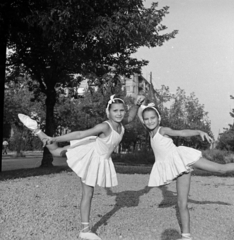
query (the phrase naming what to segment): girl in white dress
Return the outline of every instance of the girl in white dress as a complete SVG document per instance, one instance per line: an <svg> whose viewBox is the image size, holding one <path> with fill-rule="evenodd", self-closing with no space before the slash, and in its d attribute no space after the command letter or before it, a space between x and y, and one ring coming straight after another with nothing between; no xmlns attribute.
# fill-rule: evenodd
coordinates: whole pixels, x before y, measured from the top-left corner
<svg viewBox="0 0 234 240"><path fill-rule="evenodd" d="M119 98L114 98L113 94L108 103L106 109L108 120L99 124L88 130L72 132L58 137L50 137L37 128L37 122L25 115L19 114L19 118L24 125L30 129L42 140L44 144L54 156L60 156L65 153L67 157L67 162L69 166L81 179L82 191L82 197L80 205L81 219L82 229L79 236L84 239L101 239L94 233L92 233L89 225L91 205L94 189L96 184L102 187L112 187L118 185L116 173L111 157L112 152L114 151L121 141L124 133L124 128L122 124L125 114L125 105L123 100ZM128 119L124 120L128 123L134 119L140 105L144 100L144 96L138 96L135 101L136 105L131 108L130 107ZM67 141L71 141L70 145L62 148L58 147L57 142L64 142Z"/></svg>
<svg viewBox="0 0 234 240"><path fill-rule="evenodd" d="M176 179L177 196L177 200L182 226L182 238L179 240L191 240L192 238L190 232L190 217L187 203L188 201L188 196L190 188L191 175L191 171L196 168L212 172L225 173L234 171L234 163L220 164L210 161L202 157L202 153L195 149L189 147L181 146L177 147L169 136L176 136L187 137L199 135L201 136L202 140L206 140L210 143L214 140L205 132L198 130L176 130L166 127L160 127L160 123L161 117L158 111L152 103L147 106L141 105L138 111L138 117L149 132L151 145L155 156L155 162L151 171L148 186L153 187L158 187L167 184Z"/></svg>

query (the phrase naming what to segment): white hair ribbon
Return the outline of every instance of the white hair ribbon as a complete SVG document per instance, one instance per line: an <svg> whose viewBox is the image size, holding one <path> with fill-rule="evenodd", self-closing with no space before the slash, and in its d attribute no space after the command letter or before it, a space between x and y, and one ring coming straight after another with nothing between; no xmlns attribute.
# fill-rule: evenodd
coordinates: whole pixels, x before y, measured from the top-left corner
<svg viewBox="0 0 234 240"><path fill-rule="evenodd" d="M157 109L156 108L154 103L150 103L147 105L141 105L138 110L138 116L141 122L144 124L144 122L142 114L145 109L150 108L152 109L157 113L159 122L160 124L161 118L161 117Z"/></svg>
<svg viewBox="0 0 234 240"><path fill-rule="evenodd" d="M108 120L109 118L109 106L113 103L115 103L115 100L119 100L124 103L125 103L122 99L113 97L115 96L115 94L110 96L110 100L108 102L106 109L106 113Z"/></svg>

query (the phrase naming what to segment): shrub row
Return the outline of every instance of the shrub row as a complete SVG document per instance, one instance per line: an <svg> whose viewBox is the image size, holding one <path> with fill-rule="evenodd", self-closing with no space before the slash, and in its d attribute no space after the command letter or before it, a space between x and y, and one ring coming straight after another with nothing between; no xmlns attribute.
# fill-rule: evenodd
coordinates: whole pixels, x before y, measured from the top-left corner
<svg viewBox="0 0 234 240"><path fill-rule="evenodd" d="M151 165L155 162L153 151L151 150L149 151L138 151L130 153L122 154L116 154L116 153L112 155L113 162L120 163L127 165L138 165L140 164ZM206 150L202 151L203 156L209 160L212 161L223 164L226 163L234 162L234 152L227 151L215 149L211 149L213 150Z"/></svg>

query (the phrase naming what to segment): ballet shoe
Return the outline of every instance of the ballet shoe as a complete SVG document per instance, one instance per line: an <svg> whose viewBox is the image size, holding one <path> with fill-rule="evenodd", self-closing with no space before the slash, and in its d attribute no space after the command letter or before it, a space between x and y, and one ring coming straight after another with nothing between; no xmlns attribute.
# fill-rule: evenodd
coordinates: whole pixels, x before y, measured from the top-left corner
<svg viewBox="0 0 234 240"><path fill-rule="evenodd" d="M40 132L42 131L39 128L38 130L38 125L36 121L32 119L28 116L23 114L18 114L18 117L25 127L26 127L30 130L34 132L33 133L36 135Z"/></svg>
<svg viewBox="0 0 234 240"><path fill-rule="evenodd" d="M192 240L192 237L190 236L183 236L180 238L176 240Z"/></svg>
<svg viewBox="0 0 234 240"><path fill-rule="evenodd" d="M191 237L187 238L183 237L179 239L176 240L192 240L192 238Z"/></svg>
<svg viewBox="0 0 234 240"><path fill-rule="evenodd" d="M81 231L79 235L79 236L81 239L90 240L100 240L102 239L95 234L96 233L88 232L83 232Z"/></svg>

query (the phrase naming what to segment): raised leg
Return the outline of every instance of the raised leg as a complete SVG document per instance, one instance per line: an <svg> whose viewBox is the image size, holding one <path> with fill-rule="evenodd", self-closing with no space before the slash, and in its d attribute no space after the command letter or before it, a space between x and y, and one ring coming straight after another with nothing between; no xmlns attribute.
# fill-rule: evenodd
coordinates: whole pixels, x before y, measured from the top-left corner
<svg viewBox="0 0 234 240"><path fill-rule="evenodd" d="M26 127L34 133L34 135L38 136L44 144L49 137L40 129L39 128L37 122L29 117L29 116L22 114L18 114L18 116L20 120L24 125ZM51 144L46 144L46 146L49 150L53 156L65 156L65 154L68 148L70 148L70 146L66 146L61 148L59 147L58 147L57 143L53 143Z"/></svg>
<svg viewBox="0 0 234 240"><path fill-rule="evenodd" d="M203 170L211 172L215 172L224 174L230 172L234 172L234 163L221 164L210 161L205 158L201 157L198 161L193 164L193 167Z"/></svg>
<svg viewBox="0 0 234 240"><path fill-rule="evenodd" d="M183 174L182 176L178 177L176 181L177 195L177 200L182 227L181 232L182 230L182 236L190 236L190 218L188 206L188 197L190 189L191 175L191 173L187 173L189 174Z"/></svg>

